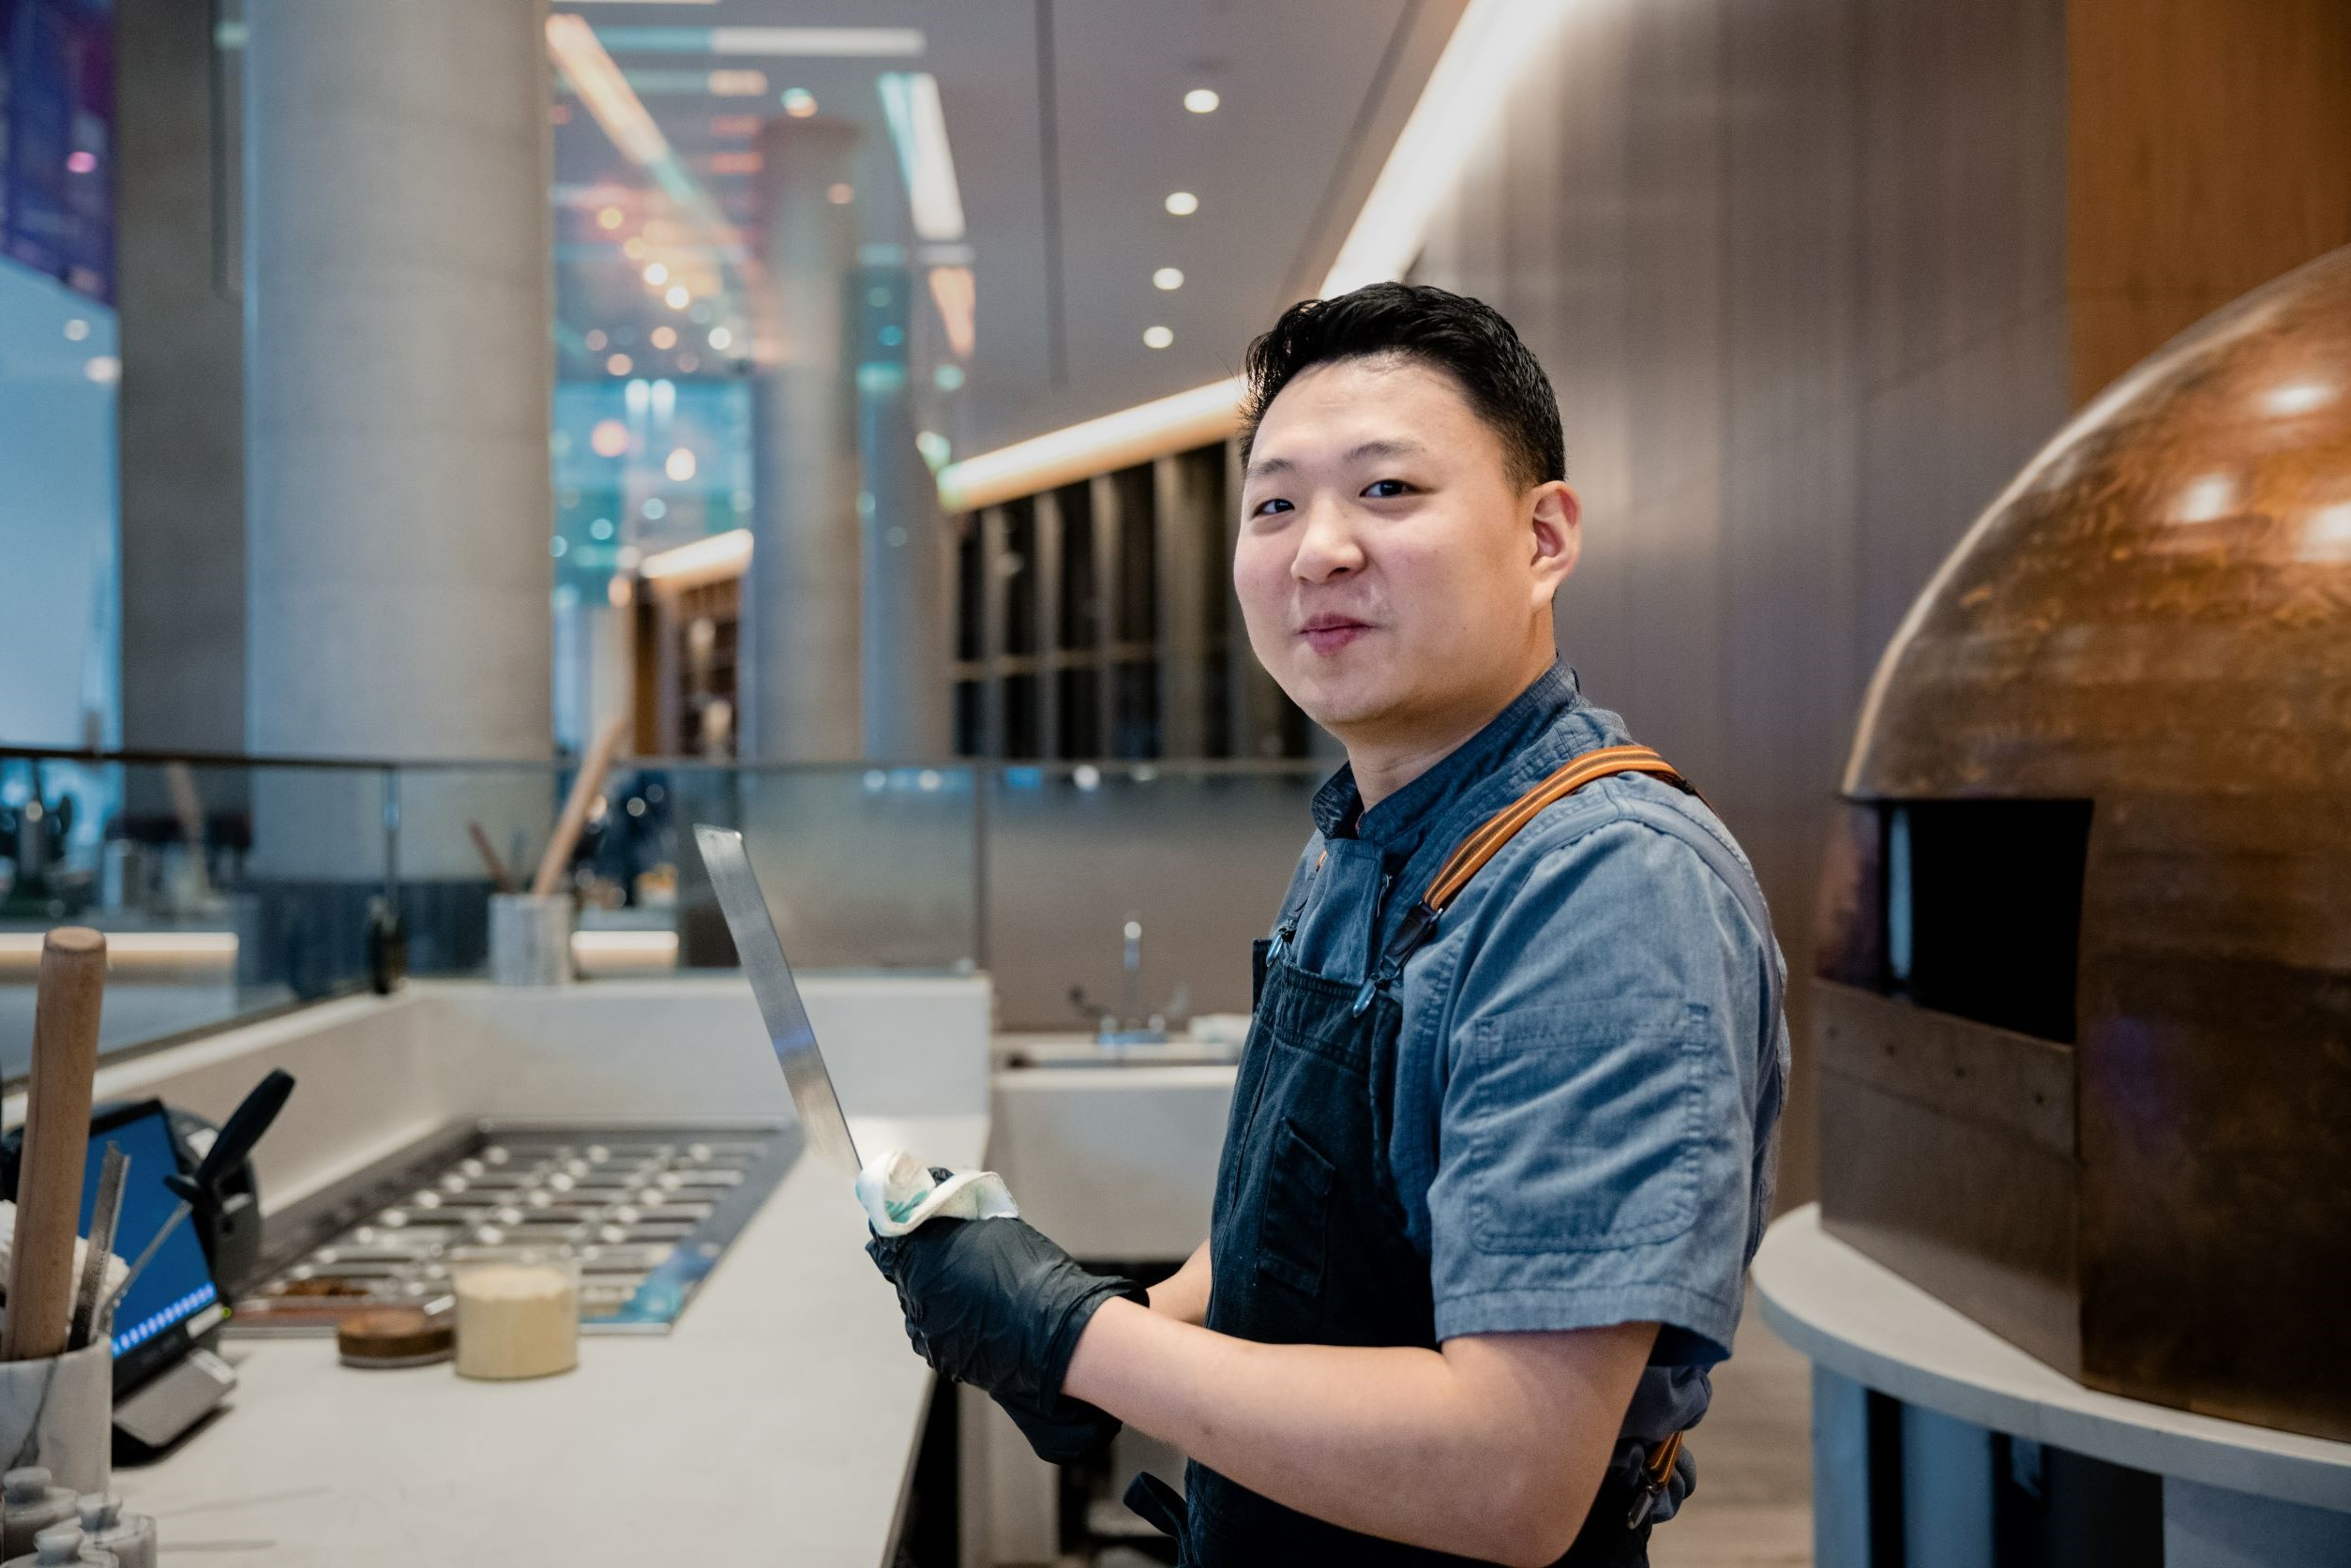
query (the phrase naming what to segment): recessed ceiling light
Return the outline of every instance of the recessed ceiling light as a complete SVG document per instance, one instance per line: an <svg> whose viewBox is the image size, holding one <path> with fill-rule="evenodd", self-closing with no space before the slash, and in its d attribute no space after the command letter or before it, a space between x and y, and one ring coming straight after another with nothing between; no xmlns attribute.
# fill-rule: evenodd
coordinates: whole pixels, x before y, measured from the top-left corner
<svg viewBox="0 0 2351 1568"><path fill-rule="evenodd" d="M1196 194L1180 190L1170 193L1165 200L1165 208L1170 214L1176 216L1188 216L1197 212L1199 203Z"/></svg>
<svg viewBox="0 0 2351 1568"><path fill-rule="evenodd" d="M1147 328L1143 335L1144 344L1153 349L1163 349L1171 345L1175 338L1170 328L1164 325L1153 325Z"/></svg>
<svg viewBox="0 0 2351 1568"><path fill-rule="evenodd" d="M648 337L653 347L659 350L668 350L675 345L677 339L674 329L665 324L655 328Z"/></svg>
<svg viewBox="0 0 2351 1568"><path fill-rule="evenodd" d="M616 353L609 357L606 363L607 371L614 376L626 376L634 366L629 354Z"/></svg>
<svg viewBox="0 0 2351 1568"><path fill-rule="evenodd" d="M606 206L597 214L597 221L600 227L607 231L616 230L622 226L625 216L623 210L616 206Z"/></svg>
<svg viewBox="0 0 2351 1568"><path fill-rule="evenodd" d="M807 117L817 113L818 104L813 94L805 88L795 87L786 89L780 96L781 105L787 114L795 117Z"/></svg>
<svg viewBox="0 0 2351 1568"><path fill-rule="evenodd" d="M664 264L656 261L645 265L642 274L643 279L650 286L658 287L667 281L669 275L668 269Z"/></svg>
<svg viewBox="0 0 2351 1568"><path fill-rule="evenodd" d="M1197 114L1205 114L1214 112L1220 105L1220 97L1214 90L1207 88L1195 88L1185 93L1183 102L1186 110Z"/></svg>
<svg viewBox="0 0 2351 1568"><path fill-rule="evenodd" d="M732 344L732 333L726 326L719 326L713 329L708 335L708 341L713 349L723 352Z"/></svg>
<svg viewBox="0 0 2351 1568"><path fill-rule="evenodd" d="M672 285L667 292L665 297L667 304L673 309L685 309L691 302L690 291L683 285Z"/></svg>
<svg viewBox="0 0 2351 1568"><path fill-rule="evenodd" d="M1155 270L1153 276L1153 286L1162 291L1173 291L1181 288L1184 281L1184 276L1181 269L1171 266L1165 266Z"/></svg>

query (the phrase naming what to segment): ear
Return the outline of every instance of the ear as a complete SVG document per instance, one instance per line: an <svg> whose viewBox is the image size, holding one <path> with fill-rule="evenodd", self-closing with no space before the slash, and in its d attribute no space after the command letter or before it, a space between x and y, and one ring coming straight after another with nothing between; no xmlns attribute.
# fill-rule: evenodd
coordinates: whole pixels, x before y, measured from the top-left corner
<svg viewBox="0 0 2351 1568"><path fill-rule="evenodd" d="M1534 596L1538 606L1547 606L1574 568L1580 552L1580 502L1575 491L1563 481L1550 481L1535 488L1528 496L1534 577Z"/></svg>

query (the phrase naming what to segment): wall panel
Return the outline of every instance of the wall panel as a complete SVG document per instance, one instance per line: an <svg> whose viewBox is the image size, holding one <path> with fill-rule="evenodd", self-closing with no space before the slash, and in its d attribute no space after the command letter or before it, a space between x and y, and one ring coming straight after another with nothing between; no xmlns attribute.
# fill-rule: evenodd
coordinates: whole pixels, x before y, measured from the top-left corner
<svg viewBox="0 0 2351 1568"><path fill-rule="evenodd" d="M1966 524L2064 416L2064 0L1995 0L1962 8L1919 0L1596 0L1575 8L1425 250L1417 277L1488 297L1519 323L1560 390L1573 476L1587 503L1586 557L1560 600L1561 645L1592 695L1695 775L1751 852L1794 971L1807 971L1819 839L1861 694L1884 638ZM1782 1191L1793 1202L1814 1190L1815 1153L1808 1064L1800 1059Z"/></svg>
<svg viewBox="0 0 2351 1568"><path fill-rule="evenodd" d="M2351 240L2351 7L2334 0L2072 0L2069 13L2071 183L2067 212L2072 234L2068 277L2072 329L2072 391L2080 403L2173 335L2238 294Z"/></svg>

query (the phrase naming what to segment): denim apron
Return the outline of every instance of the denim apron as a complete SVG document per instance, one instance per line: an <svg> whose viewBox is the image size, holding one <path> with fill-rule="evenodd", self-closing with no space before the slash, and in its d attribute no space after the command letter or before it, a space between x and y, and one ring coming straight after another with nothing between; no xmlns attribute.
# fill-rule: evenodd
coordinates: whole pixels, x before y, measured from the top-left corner
<svg viewBox="0 0 2351 1568"><path fill-rule="evenodd" d="M1630 770L1653 774L1686 791L1690 787L1652 751L1628 745L1586 753L1569 762L1465 839L1409 913L1365 981L1345 981L1300 969L1287 956L1299 916L1295 910L1255 954L1256 1007L1241 1062L1214 1194L1211 1243L1214 1267L1206 1326L1213 1331L1263 1343L1437 1348L1428 1262L1412 1244L1386 1158L1402 1013L1395 992L1405 960L1432 935L1443 910L1482 866L1544 807L1597 778ZM1287 1508L1194 1461L1183 1498L1154 1477L1138 1475L1126 1501L1181 1542L1181 1562L1198 1568L1333 1562L1373 1568L1469 1563L1471 1560L1360 1534ZM1560 1568L1635 1568L1647 1562L1648 1506L1674 1463L1678 1434L1633 1479L1612 1470Z"/></svg>

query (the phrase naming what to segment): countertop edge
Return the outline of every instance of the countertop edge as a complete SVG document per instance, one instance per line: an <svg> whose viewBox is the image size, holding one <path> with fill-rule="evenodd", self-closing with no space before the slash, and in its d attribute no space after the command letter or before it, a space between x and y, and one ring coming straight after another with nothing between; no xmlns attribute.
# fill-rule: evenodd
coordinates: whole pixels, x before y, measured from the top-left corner
<svg viewBox="0 0 2351 1568"><path fill-rule="evenodd" d="M1760 1307L1772 1331L1817 1364L1896 1398L1968 1422L2120 1464L2267 1498L2338 1511L2351 1511L2351 1445L2154 1405L2091 1390L2032 1357L1822 1229L1816 1203L1786 1214L1771 1227L1752 1266Z"/></svg>

